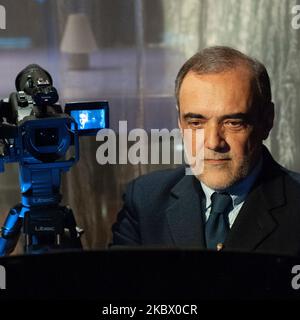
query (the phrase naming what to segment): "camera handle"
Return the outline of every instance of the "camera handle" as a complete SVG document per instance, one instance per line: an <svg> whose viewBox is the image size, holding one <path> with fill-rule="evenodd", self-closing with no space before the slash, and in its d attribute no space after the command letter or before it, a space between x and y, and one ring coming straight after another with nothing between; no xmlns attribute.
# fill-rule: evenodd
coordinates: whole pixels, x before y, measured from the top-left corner
<svg viewBox="0 0 300 320"><path fill-rule="evenodd" d="M42 253L55 250L66 249L82 249L82 245L80 240L83 230L77 227L72 209L67 206L61 206L57 205L51 206L46 206L26 207L21 204L19 204L10 210L4 225L1 229L0 248L0 257L10 253L14 250L20 236L22 227L25 238L24 252L29 253Z"/></svg>

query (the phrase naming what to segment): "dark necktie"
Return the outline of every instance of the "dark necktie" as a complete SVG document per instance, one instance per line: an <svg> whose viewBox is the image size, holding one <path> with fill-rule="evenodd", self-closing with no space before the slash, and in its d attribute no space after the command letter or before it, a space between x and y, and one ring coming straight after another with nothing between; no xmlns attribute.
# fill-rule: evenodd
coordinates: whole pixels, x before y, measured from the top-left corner
<svg viewBox="0 0 300 320"><path fill-rule="evenodd" d="M211 211L205 227L206 244L208 249L216 249L220 250L224 243L227 234L229 230L228 214L232 208L232 200L229 194L225 193L220 193L214 192L211 197L212 204L211 207Z"/></svg>

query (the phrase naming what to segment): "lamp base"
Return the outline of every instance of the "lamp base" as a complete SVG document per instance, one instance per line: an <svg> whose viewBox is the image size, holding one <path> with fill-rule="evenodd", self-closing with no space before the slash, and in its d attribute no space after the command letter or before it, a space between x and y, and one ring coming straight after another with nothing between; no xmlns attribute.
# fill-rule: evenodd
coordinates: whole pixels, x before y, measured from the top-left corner
<svg viewBox="0 0 300 320"><path fill-rule="evenodd" d="M89 55L84 53L82 54L69 54L69 66L68 64L69 69L74 70L82 70L89 69Z"/></svg>

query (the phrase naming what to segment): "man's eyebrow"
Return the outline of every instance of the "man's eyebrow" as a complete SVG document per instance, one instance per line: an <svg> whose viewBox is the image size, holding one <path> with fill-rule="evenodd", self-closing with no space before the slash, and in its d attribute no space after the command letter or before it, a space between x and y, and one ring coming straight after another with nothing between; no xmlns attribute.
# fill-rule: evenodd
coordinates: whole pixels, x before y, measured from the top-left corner
<svg viewBox="0 0 300 320"><path fill-rule="evenodd" d="M184 114L183 117L185 120L191 118L203 119L207 119L206 117L201 114L193 113L189 113L191 112Z"/></svg>
<svg viewBox="0 0 300 320"><path fill-rule="evenodd" d="M219 118L222 120L230 119L234 119L249 120L250 119L250 115L249 113L245 113L239 112L241 113L236 113L224 115Z"/></svg>
<svg viewBox="0 0 300 320"><path fill-rule="evenodd" d="M249 113L245 113L239 112L241 113L237 113L227 114L220 117L220 120L231 119L236 119L249 120L250 116ZM183 115L184 120L193 118L200 119L208 119L208 118L201 114L195 113L187 113Z"/></svg>

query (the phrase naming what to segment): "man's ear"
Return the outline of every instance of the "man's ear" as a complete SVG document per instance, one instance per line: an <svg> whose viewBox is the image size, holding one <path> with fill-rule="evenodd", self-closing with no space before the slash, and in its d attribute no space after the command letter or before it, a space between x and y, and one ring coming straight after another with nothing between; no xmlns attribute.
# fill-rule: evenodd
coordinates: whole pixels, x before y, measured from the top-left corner
<svg viewBox="0 0 300 320"><path fill-rule="evenodd" d="M273 127L274 119L275 115L274 108L274 103L272 102L270 102L268 106L267 106L263 116L263 140L265 140L268 138L269 134L269 133Z"/></svg>

